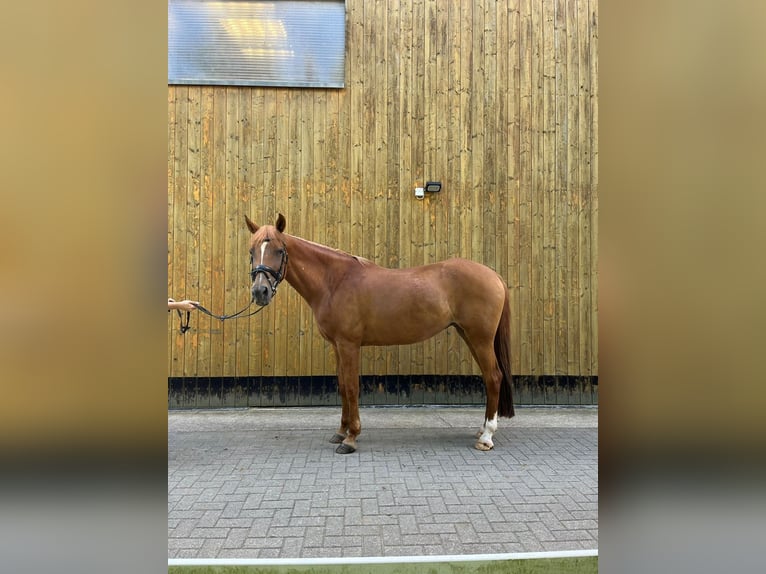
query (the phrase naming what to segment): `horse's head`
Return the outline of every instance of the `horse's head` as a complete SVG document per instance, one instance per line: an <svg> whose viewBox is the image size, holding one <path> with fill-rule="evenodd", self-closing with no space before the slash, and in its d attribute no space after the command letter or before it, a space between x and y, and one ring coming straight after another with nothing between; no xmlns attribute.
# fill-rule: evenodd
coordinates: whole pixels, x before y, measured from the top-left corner
<svg viewBox="0 0 766 574"><path fill-rule="evenodd" d="M249 247L251 270L251 292L253 300L260 306L268 305L275 294L279 283L283 280L287 268L288 256L282 232L284 231L286 222L283 215L279 214L275 226L265 225L260 227L255 224L245 215L246 223L252 234Z"/></svg>

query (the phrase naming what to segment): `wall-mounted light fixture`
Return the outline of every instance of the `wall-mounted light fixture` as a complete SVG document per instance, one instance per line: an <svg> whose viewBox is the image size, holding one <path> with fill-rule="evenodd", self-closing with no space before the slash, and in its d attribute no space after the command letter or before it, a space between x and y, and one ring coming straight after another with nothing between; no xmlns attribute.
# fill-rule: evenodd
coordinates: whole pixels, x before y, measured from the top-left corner
<svg viewBox="0 0 766 574"><path fill-rule="evenodd" d="M438 192L440 191L442 186L441 182L435 181L427 181L424 188L425 192L427 192L431 193Z"/></svg>

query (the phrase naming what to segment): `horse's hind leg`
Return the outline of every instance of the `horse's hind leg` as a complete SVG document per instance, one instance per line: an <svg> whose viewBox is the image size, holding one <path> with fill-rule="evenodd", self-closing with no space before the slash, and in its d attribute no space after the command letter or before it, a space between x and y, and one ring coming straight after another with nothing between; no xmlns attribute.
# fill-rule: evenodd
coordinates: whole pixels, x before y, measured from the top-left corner
<svg viewBox="0 0 766 574"><path fill-rule="evenodd" d="M493 337L482 336L468 333L461 328L457 328L458 332L465 341L481 370L486 389L486 399L485 418L483 423L476 435L477 441L475 445L476 449L486 451L492 449L494 445L492 438L498 427L497 414L502 374L495 355Z"/></svg>
<svg viewBox="0 0 766 574"><path fill-rule="evenodd" d="M484 422L476 436L478 440L474 447L480 450L490 450L494 446L492 438L498 427L497 414L500 389L502 378L502 374L494 356L494 350L492 350L491 357L483 358L479 363L486 388L486 392L487 396Z"/></svg>

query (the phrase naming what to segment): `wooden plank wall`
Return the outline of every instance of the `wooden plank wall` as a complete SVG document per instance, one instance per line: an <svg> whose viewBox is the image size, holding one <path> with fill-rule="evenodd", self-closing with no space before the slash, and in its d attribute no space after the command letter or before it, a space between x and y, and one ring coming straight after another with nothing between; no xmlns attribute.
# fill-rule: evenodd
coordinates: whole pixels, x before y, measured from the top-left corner
<svg viewBox="0 0 766 574"><path fill-rule="evenodd" d="M375 2L347 0L346 88L338 90L189 86L168 86L168 294L175 298L195 298L212 311L232 313L249 301L246 214L259 223L273 222L279 211L287 217L287 232L358 254L391 268L418 265L458 255L486 263L504 277L511 290L513 373L534 376L597 376L597 100L597 0L383 0ZM309 307L286 284L270 307L253 318L222 323L195 312L191 331L180 336L176 314L168 317L169 377L237 377L321 375L334 374L333 356L315 328ZM451 330L421 345L364 349L362 371L365 375L447 374L470 375L479 372L460 338ZM443 182L443 192L416 201L413 188L431 179Z"/></svg>

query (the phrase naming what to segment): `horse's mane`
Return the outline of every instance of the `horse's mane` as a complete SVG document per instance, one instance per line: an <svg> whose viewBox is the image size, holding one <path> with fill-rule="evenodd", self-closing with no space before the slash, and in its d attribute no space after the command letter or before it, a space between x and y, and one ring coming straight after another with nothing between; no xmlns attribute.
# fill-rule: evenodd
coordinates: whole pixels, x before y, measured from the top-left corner
<svg viewBox="0 0 766 574"><path fill-rule="evenodd" d="M338 248L332 247L315 242L307 239L294 236L289 236L291 237L318 248L329 251L334 253L345 257L349 257L357 261L360 265L365 266L373 264L371 261L363 257L351 254Z"/></svg>

